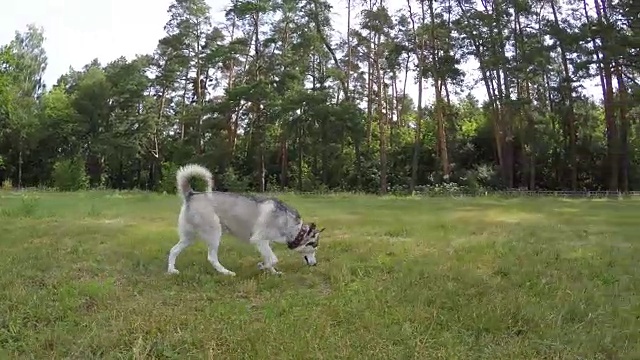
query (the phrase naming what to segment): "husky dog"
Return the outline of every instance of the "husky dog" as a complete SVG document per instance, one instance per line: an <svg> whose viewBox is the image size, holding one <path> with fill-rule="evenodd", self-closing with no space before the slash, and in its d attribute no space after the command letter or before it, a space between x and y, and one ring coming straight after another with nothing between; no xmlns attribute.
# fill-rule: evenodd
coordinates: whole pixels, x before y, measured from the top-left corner
<svg viewBox="0 0 640 360"><path fill-rule="evenodd" d="M259 268L275 274L281 274L275 267L278 261L270 246L271 242L287 244L288 248L300 253L308 265L316 265L316 255L320 234L324 229L317 229L315 223L305 224L297 211L277 199L261 198L225 192L213 191L213 181L211 171L197 164L191 164L181 167L177 172L176 177L178 191L183 201L178 220L179 241L171 248L168 259L168 273L175 274L180 272L174 267L177 256L187 247L194 242L195 236L199 235L208 245L208 260L219 273L234 277L235 273L225 268L218 259L218 250L223 230L240 239L255 245L262 256L263 261L257 264ZM205 180L207 184L206 192L194 192L188 181L194 177L199 177Z"/></svg>

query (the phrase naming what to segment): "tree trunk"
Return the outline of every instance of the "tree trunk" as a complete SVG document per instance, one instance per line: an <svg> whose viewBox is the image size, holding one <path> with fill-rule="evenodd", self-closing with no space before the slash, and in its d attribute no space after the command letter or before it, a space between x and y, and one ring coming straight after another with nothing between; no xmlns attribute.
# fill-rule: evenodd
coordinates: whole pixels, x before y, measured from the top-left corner
<svg viewBox="0 0 640 360"><path fill-rule="evenodd" d="M535 126L533 117L530 110L527 113L527 126L528 130L527 133L530 140L529 143L529 164L528 168L529 172L529 176L528 189L533 191L537 187L535 186L536 176L536 148ZM526 83L526 98L531 99L530 85L528 81Z"/></svg>
<svg viewBox="0 0 640 360"><path fill-rule="evenodd" d="M256 154L256 169L255 174L259 192L264 192L266 188L265 177L266 170L265 167L265 135L266 137L265 121L262 109L261 99L253 99L253 109L255 138ZM260 13L256 11L253 15L254 25L254 40L255 72L254 74L256 82L259 82L262 76L261 69L262 52L259 38L260 28Z"/></svg>
<svg viewBox="0 0 640 360"><path fill-rule="evenodd" d="M407 53L406 57L404 69L404 79L402 95L401 101L399 101L398 112L398 126L402 127L406 126L403 119L402 116L404 112L406 100L406 92L408 76L411 55Z"/></svg>
<svg viewBox="0 0 640 360"><path fill-rule="evenodd" d="M577 149L576 145L577 137L576 120L574 109L574 101L572 91L572 80L568 64L567 55L564 42L557 38L560 51L563 70L563 78L560 84L561 93L567 126L569 150L569 162L571 190L575 191L577 188ZM555 25L558 28L560 28L555 2L557 0L551 0L550 2Z"/></svg>
<svg viewBox="0 0 640 360"><path fill-rule="evenodd" d="M195 87L196 85L196 101L200 108L196 120L196 148L199 154L202 154L204 150L203 146L202 135L202 110L201 106L203 105L204 101L202 94L202 85L201 81L202 73L202 69L200 49L200 30L199 27L196 31L196 52L194 55L196 62Z"/></svg>
<svg viewBox="0 0 640 360"><path fill-rule="evenodd" d="M381 35L377 34L376 49L375 66L377 81L377 110L379 130L379 142L380 150L379 148L380 164L380 194L387 194L387 170L386 135L386 117L384 113L384 106L382 92L383 94L383 88L382 84L384 80L381 71L380 61L381 55L380 53L381 49L380 42L381 44Z"/></svg>
<svg viewBox="0 0 640 360"><path fill-rule="evenodd" d="M407 0L414 39L414 43L418 46L414 51L418 61L418 88L417 111L412 161L411 172L410 191L413 193L417 184L419 165L419 159L421 151L422 118L423 112L422 106L423 96L423 72L422 70L424 66L423 52L424 46L424 37L421 36L419 40L417 35L414 15L411 6L411 0ZM406 88L406 76L405 78L405 90ZM423 17L423 24L424 22L424 15Z"/></svg>
<svg viewBox="0 0 640 360"><path fill-rule="evenodd" d="M495 70L495 74L497 95L503 143L502 166L502 172L504 181L509 188L513 188L513 164L514 152L512 126L511 122L513 114L510 103L511 99L510 91L511 87L508 65L503 60L507 59L506 48L504 36L505 32L500 21L503 3L498 0L493 0L491 4L496 26L496 34L492 34L497 37L497 44L492 44L491 52L494 57L498 59L498 66Z"/></svg>
<svg viewBox="0 0 640 360"><path fill-rule="evenodd" d="M303 192L303 175L304 177L303 168L303 150L302 141L304 133L301 124L298 124L297 150L298 156L298 165L298 169L297 183L298 191Z"/></svg>
<svg viewBox="0 0 640 360"><path fill-rule="evenodd" d="M237 115L236 106L231 106L225 115L225 122L227 134L227 143L226 156L224 162L225 166L232 161L235 147L237 126L237 116L234 125L234 112ZM226 90L229 91L233 90L235 77L235 67L234 58L227 59L226 65L228 69L227 80L227 86ZM232 42L235 40L235 33L237 22L236 16L234 12L231 27L231 32L229 41ZM237 1L233 1L234 7L237 3Z"/></svg>
<svg viewBox="0 0 640 360"><path fill-rule="evenodd" d="M352 60L351 32L351 0L347 0L347 59L346 80L345 99L350 100L350 83Z"/></svg>
<svg viewBox="0 0 640 360"><path fill-rule="evenodd" d="M373 88L372 77L373 67L371 57L372 59L372 45L373 41L372 37L372 33L370 30L368 35L369 39L368 43L367 60L367 109L366 132L366 140L367 148L371 147L370 146L372 134L373 118L372 112L373 100L372 96L373 94ZM371 0L369 4L372 4Z"/></svg>
<svg viewBox="0 0 640 360"><path fill-rule="evenodd" d="M432 75L435 89L435 113L437 124L437 132L438 150L444 178L448 179L450 172L450 166L448 156L447 143L445 125L445 121L443 113L443 101L442 90L440 83L444 79L440 79L438 62L439 64L436 47L435 24L436 19L435 18L433 0L429 0L429 12L432 25L430 31L430 39ZM424 2L422 2L422 6L424 7Z"/></svg>
<svg viewBox="0 0 640 360"><path fill-rule="evenodd" d="M157 122L154 126L153 143L154 148L150 151L155 158L159 158L158 132L158 126L161 126L162 118L166 102L167 90L169 90L165 87L163 87L161 93L160 105L158 111Z"/></svg>
<svg viewBox="0 0 640 360"><path fill-rule="evenodd" d="M18 189L22 189L23 166L23 141L21 137L19 145L19 151L18 156L19 154L18 163L18 174L17 185Z"/></svg>
<svg viewBox="0 0 640 360"><path fill-rule="evenodd" d="M616 73L618 93L618 106L620 125L620 147L621 151L620 158L620 190L626 194L629 190L629 169L630 165L628 136L630 128L629 121L627 115L627 111L628 91L623 76L621 64L616 61Z"/></svg>
<svg viewBox="0 0 640 360"><path fill-rule="evenodd" d="M602 54L602 65L604 80L602 85L604 94L604 104L605 120L607 131L607 145L608 149L607 153L609 169L609 191L618 191L619 169L619 151L619 141L618 126L616 122L613 85L612 60L608 48L610 42L609 36L604 33L601 37L601 46L599 50ZM594 4L599 22L604 25L609 23L606 5L604 1L600 4L600 0L594 0Z"/></svg>
<svg viewBox="0 0 640 360"><path fill-rule="evenodd" d="M282 128L280 136L280 158L281 164L280 183L282 190L288 186L288 145L286 133Z"/></svg>

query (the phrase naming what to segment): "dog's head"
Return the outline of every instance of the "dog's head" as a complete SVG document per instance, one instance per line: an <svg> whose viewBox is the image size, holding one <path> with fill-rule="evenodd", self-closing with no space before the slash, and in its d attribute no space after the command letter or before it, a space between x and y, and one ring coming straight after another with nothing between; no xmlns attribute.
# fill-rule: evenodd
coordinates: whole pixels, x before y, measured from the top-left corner
<svg viewBox="0 0 640 360"><path fill-rule="evenodd" d="M319 243L320 235L324 228L318 230L315 223L308 224L303 224L298 234L292 243L289 244L290 248L301 254L307 265L313 266L317 264L316 255L316 251Z"/></svg>

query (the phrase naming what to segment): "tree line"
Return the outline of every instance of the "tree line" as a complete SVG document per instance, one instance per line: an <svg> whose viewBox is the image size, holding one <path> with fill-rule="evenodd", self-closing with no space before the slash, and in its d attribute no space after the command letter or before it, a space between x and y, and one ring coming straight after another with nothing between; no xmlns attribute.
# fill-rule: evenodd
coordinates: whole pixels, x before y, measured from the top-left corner
<svg viewBox="0 0 640 360"><path fill-rule="evenodd" d="M214 23L205 0L177 0L169 6L165 32L154 52L131 59L121 57L103 65L96 59L79 70L71 69L49 88L42 79L47 63L44 29L31 24L0 49L0 179L5 187L52 186L68 190L90 187L173 191L176 167L193 161L214 170L217 189L240 191L360 191L380 193L445 189L520 188L556 190L640 190L639 86L640 24L639 7L631 0L407 0L399 10L391 13L386 0L347 0L347 28L336 32L330 14L333 7L325 0L230 0L222 23ZM593 79L600 83L602 98L596 101L587 96L582 84ZM467 82L473 81L485 91L486 100L480 101L470 94ZM466 74L460 66L471 59L478 64L477 74ZM407 95L407 83L418 84L417 99Z"/></svg>

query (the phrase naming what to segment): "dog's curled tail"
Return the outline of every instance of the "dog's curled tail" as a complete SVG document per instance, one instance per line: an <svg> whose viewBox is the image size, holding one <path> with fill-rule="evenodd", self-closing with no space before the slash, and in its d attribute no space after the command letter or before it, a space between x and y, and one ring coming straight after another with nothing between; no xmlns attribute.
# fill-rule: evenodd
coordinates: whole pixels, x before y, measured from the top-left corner
<svg viewBox="0 0 640 360"><path fill-rule="evenodd" d="M206 168L200 165L196 164L188 164L183 166L177 171L176 176L177 186L180 196L184 199L188 198L189 193L193 191L189 182L191 178L195 177L199 177L207 182L207 187L206 191L210 193L213 189L213 180L212 173Z"/></svg>

